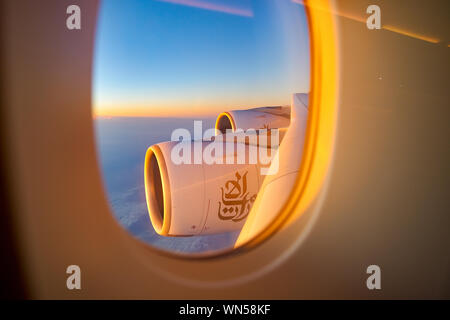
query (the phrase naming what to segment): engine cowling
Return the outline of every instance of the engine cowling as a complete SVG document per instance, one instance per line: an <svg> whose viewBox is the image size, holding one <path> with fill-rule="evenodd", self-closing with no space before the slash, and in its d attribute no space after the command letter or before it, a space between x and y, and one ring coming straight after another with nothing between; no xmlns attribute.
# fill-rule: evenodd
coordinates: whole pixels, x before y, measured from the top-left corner
<svg viewBox="0 0 450 320"><path fill-rule="evenodd" d="M274 107L263 107L244 110L237 110L220 113L216 120L215 128L224 134L228 130L234 131L238 129L246 130L251 129L256 129L254 130L262 129L283 128L287 128L290 123L290 106L278 106Z"/></svg>
<svg viewBox="0 0 450 320"><path fill-rule="evenodd" d="M188 150L194 150L194 143L201 144L203 150L214 142L184 141L182 142L166 142L151 146L147 151L145 162L145 188L147 204L152 224L158 234L166 236L189 236L193 235L217 233L240 230L255 200L263 179L260 173L260 164L238 164L236 150L228 151L224 142L223 164L195 163L193 155L190 163L177 163L170 158L181 149ZM241 146L248 153L250 146L245 144Z"/></svg>

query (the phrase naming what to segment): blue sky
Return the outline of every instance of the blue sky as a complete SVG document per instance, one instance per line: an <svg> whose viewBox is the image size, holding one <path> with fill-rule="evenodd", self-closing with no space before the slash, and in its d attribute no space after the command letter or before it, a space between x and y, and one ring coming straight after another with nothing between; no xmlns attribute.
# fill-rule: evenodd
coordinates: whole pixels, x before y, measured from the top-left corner
<svg viewBox="0 0 450 320"><path fill-rule="evenodd" d="M94 115L149 116L183 116L201 114L212 115L224 110L269 105L289 104L291 93L309 91L309 39L304 7L289 0L104 0L101 6L97 31L94 65Z"/></svg>

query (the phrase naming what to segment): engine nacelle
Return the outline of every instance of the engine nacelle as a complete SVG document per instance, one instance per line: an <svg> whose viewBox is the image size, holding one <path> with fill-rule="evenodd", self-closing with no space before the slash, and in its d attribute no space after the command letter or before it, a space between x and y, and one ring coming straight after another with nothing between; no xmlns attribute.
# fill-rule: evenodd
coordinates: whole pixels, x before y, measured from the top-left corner
<svg viewBox="0 0 450 320"><path fill-rule="evenodd" d="M224 164L208 164L203 160L196 163L195 155L191 155L189 163L180 163L172 158L177 156L180 150L194 150L200 147L204 150L213 142L195 141L166 142L151 146L147 151L145 161L145 187L146 199L152 225L158 234L166 236L189 236L193 235L217 233L240 230L255 200L263 179L259 164L238 164L237 147L239 147L235 142L232 151L226 149L227 143L223 143L223 156L212 160ZM247 156L251 147L247 144L240 144Z"/></svg>
<svg viewBox="0 0 450 320"><path fill-rule="evenodd" d="M228 130L233 130L240 129L244 130L253 129L257 130L260 129L287 128L290 123L290 106L278 106L274 107L263 107L246 110L237 110L221 113L216 120L215 128L224 134Z"/></svg>

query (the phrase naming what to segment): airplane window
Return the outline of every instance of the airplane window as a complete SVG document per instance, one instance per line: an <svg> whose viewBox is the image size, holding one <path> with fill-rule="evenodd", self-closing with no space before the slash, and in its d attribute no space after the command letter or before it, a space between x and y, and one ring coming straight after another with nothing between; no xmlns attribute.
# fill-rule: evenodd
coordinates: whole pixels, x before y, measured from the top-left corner
<svg viewBox="0 0 450 320"><path fill-rule="evenodd" d="M278 178L298 171L307 116L310 69L309 33L305 9L300 0L134 0L124 1L104 0L101 5L97 26L93 72L93 119L95 126L99 164L102 171L105 192L112 212L122 226L133 236L158 249L176 253L191 254L215 253L234 248L244 242L243 237L269 224L284 198L275 192L284 187ZM252 212L265 210L270 213L259 217ZM300 152L291 156L290 149Z"/></svg>

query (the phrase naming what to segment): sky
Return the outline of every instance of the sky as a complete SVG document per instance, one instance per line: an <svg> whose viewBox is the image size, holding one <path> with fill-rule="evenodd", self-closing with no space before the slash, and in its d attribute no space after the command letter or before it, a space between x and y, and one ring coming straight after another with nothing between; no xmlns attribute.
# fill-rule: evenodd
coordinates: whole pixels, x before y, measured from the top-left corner
<svg viewBox="0 0 450 320"><path fill-rule="evenodd" d="M97 29L94 59L93 115L97 117L132 116L174 117L218 115L221 111L272 105L289 105L292 92L309 92L309 38L304 6L289 0L104 0L101 5Z"/></svg>

